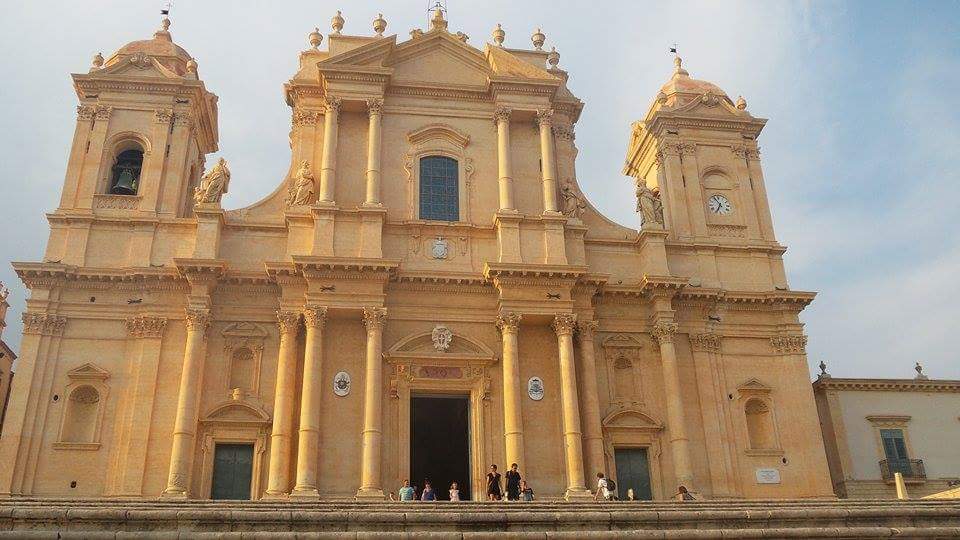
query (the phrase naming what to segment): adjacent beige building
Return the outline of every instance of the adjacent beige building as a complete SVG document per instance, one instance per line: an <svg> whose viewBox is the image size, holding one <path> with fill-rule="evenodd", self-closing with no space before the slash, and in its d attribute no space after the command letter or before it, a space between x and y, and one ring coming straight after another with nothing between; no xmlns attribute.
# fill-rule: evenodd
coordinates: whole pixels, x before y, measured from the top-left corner
<svg viewBox="0 0 960 540"><path fill-rule="evenodd" d="M877 379L835 378L822 374L813 384L831 476L837 496L844 498L897 498L893 473L902 472L910 497L919 497L947 490L960 484L960 381L927 379L919 370L916 379Z"/></svg>
<svg viewBox="0 0 960 540"><path fill-rule="evenodd" d="M2 437L4 421L10 394L13 376L14 374L13 369L16 358L16 354L3 339L3 333L6 327L6 315L10 304L6 301L9 296L9 290L0 282L0 437Z"/></svg>
<svg viewBox="0 0 960 540"><path fill-rule="evenodd" d="M668 499L682 483L707 498L833 497L804 354L807 339L798 316L815 294L790 290L773 227L757 140L766 121L710 83L691 78L679 59L662 89L638 89L638 100L655 96L646 116L633 125L624 172L636 186L640 228L623 227L602 216L584 197L580 184L606 182L576 168L577 147L611 142L575 140L575 126L585 105L571 91L558 54L537 30L530 48L507 48L499 24L488 45L453 30L437 10L428 28L391 36L378 16L369 35L347 35L339 13L326 37L314 31L283 94L291 109L290 168L280 179L235 177L264 186L265 198L249 207L228 210L231 175L227 162L205 163L218 144L218 100L202 80L197 62L172 40L167 19L151 40L132 42L73 78L80 105L60 205L48 215L51 230L43 261L13 264L31 293L25 314L21 360L0 451L0 495L228 498L382 498L404 480L460 483L462 497L483 499L489 465L517 463L541 498L586 498L602 470L639 498Z"/></svg>

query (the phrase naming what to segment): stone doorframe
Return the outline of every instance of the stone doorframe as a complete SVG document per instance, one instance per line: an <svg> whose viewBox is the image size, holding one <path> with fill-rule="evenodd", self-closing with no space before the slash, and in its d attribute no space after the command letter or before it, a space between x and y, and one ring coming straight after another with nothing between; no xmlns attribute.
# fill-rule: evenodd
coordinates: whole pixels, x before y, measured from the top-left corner
<svg viewBox="0 0 960 540"><path fill-rule="evenodd" d="M644 412L630 408L613 410L602 421L604 436L604 452L607 458L608 469L607 474L619 481L616 470L615 449L646 449L651 486L651 493L653 500L662 500L667 496L664 491L660 461L662 424ZM595 489L595 470L589 474L592 482L590 489Z"/></svg>
<svg viewBox="0 0 960 540"><path fill-rule="evenodd" d="M410 347L421 350L404 351L404 345L422 341L425 336L418 335L402 341L384 356L390 368L390 398L398 400L397 431L397 476L392 484L399 486L410 470L410 418L411 396L416 393L469 395L469 438L471 482L471 499L481 501L485 493L484 477L487 464L492 456L490 435L494 432L490 411L491 389L490 367L497 362L496 356L484 347L474 342L467 348L476 350L443 353L422 351L420 347ZM463 342L463 336L454 336L455 341Z"/></svg>
<svg viewBox="0 0 960 540"><path fill-rule="evenodd" d="M272 423L268 414L259 407L243 401L228 401L218 405L199 422L200 457L198 494L200 498L210 499L212 494L212 483L216 443L239 444L253 444L252 476L250 494L252 500L260 499L262 472L265 464L263 459L271 431Z"/></svg>

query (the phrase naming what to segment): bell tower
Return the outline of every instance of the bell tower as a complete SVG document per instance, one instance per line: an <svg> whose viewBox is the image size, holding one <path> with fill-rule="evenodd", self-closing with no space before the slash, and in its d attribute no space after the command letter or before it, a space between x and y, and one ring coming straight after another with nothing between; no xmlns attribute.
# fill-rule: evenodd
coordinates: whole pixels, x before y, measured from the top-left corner
<svg viewBox="0 0 960 540"><path fill-rule="evenodd" d="M769 257L771 272L767 275L750 276L751 283L762 288L787 288L782 259L783 248L777 243L760 163L757 139L767 120L749 114L744 98L740 97L734 103L723 90L712 83L691 78L677 56L673 75L661 89L644 119L634 124L624 172L635 179L642 223L641 230L674 241L688 242L703 247L697 249L696 268L686 272L705 287L719 287L721 283L716 251L705 246L740 247L754 246Z"/></svg>
<svg viewBox="0 0 960 540"><path fill-rule="evenodd" d="M59 207L51 219L52 230L46 258L76 265L86 264L86 249L92 222L99 218L164 219L191 217L193 206L192 193L203 170L206 155L218 149L217 97L206 89L198 74L198 63L171 39L169 19L165 17L153 38L127 44L106 60L97 53L88 73L72 75L79 102L76 126ZM148 250L143 256L134 256L116 265L141 266L150 263Z"/></svg>

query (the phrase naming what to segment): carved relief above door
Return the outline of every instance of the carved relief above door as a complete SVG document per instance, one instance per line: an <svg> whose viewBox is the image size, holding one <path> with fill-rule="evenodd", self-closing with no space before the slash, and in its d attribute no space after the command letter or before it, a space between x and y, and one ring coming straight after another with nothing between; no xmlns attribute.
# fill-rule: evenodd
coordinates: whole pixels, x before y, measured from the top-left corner
<svg viewBox="0 0 960 540"><path fill-rule="evenodd" d="M268 334L266 330L255 324L244 322L229 324L222 332L224 339L224 358L225 362L221 386L226 395L235 399L234 394L241 399L253 398L257 402L260 397L260 374L264 342Z"/></svg>
<svg viewBox="0 0 960 540"><path fill-rule="evenodd" d="M640 353L643 346L637 339L625 334L618 334L603 340L602 347L608 384L609 400L612 409L642 408L644 401L643 379L640 362Z"/></svg>

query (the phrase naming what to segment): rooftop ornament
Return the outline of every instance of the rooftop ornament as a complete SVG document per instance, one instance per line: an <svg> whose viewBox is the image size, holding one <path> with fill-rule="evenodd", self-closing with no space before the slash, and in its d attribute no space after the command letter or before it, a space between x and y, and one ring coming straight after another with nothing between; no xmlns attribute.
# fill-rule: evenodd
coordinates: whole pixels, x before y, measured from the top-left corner
<svg viewBox="0 0 960 540"><path fill-rule="evenodd" d="M541 28L538 27L535 33L531 37L532 42L536 50L542 50L542 46L544 45L545 39L546 36L542 33Z"/></svg>
<svg viewBox="0 0 960 540"><path fill-rule="evenodd" d="M319 32L319 28L315 26L315 30L309 34L308 38L310 44L313 49L317 49L321 43L323 38L322 34Z"/></svg>
<svg viewBox="0 0 960 540"><path fill-rule="evenodd" d="M552 47L550 51L547 56L547 61L551 68L557 68L558 64L560 60L560 54L557 52L555 47Z"/></svg>
<svg viewBox="0 0 960 540"><path fill-rule="evenodd" d="M345 21L340 10L338 10L335 15L331 20L331 24L333 31L333 35L340 35L342 30L344 26Z"/></svg>
<svg viewBox="0 0 960 540"><path fill-rule="evenodd" d="M492 34L493 39L497 46L502 48L505 37L505 32L502 28L502 26L499 22L496 27Z"/></svg>
<svg viewBox="0 0 960 540"><path fill-rule="evenodd" d="M373 22L373 28L377 36L382 36L387 26L387 21L383 17L382 13L378 13L377 17Z"/></svg>
<svg viewBox="0 0 960 540"><path fill-rule="evenodd" d="M745 110L747 106L746 100L742 96L738 96L738 98L736 102L736 108L739 110Z"/></svg>
<svg viewBox="0 0 960 540"><path fill-rule="evenodd" d="M686 70L682 68L682 60L679 56L675 56L674 60L675 68L675 74L678 75L689 76L689 74Z"/></svg>
<svg viewBox="0 0 960 540"><path fill-rule="evenodd" d="M444 19L443 14L443 10L439 3L434 7L434 14L431 20L431 30L446 30L448 26L448 22Z"/></svg>
<svg viewBox="0 0 960 540"><path fill-rule="evenodd" d="M198 64L194 58L191 58L186 65L187 72L195 76L197 75L198 68Z"/></svg>
<svg viewBox="0 0 960 540"><path fill-rule="evenodd" d="M929 378L923 372L923 368L921 364L917 361L914 368L917 373L915 380L926 380Z"/></svg>
<svg viewBox="0 0 960 540"><path fill-rule="evenodd" d="M104 62L104 58L99 51L92 59L92 70L102 69Z"/></svg>
<svg viewBox="0 0 960 540"><path fill-rule="evenodd" d="M822 361L819 363L819 367L822 373L818 374L818 378L830 378L831 376L827 371L827 367L826 362Z"/></svg>

